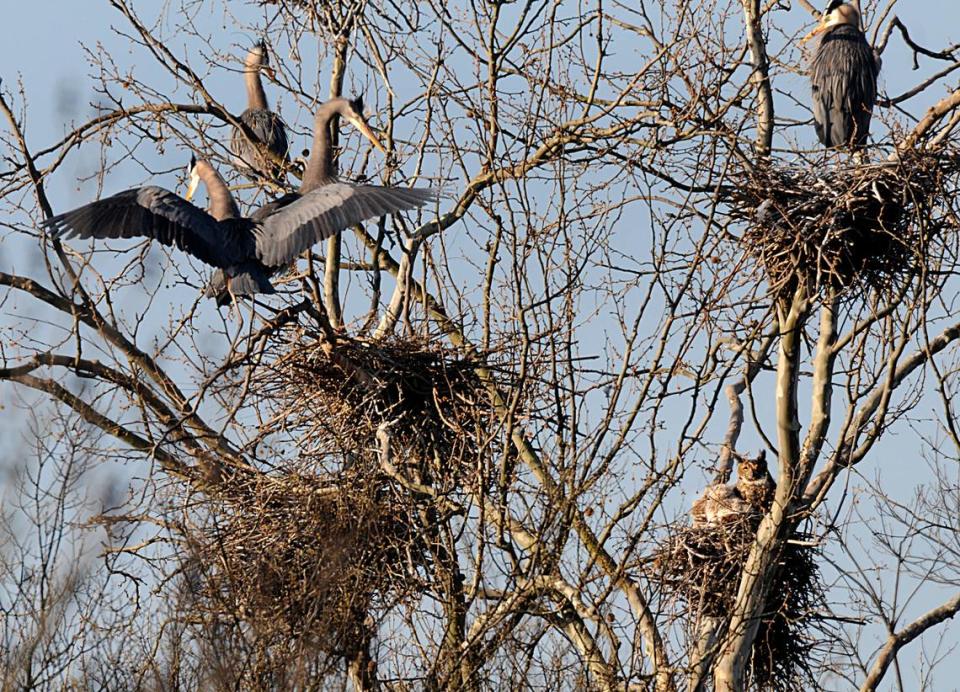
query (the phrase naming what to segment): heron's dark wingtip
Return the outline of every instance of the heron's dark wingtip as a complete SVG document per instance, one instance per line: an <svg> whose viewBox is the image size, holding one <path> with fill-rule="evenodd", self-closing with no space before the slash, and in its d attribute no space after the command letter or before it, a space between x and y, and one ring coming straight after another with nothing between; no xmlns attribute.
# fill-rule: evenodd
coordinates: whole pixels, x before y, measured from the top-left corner
<svg viewBox="0 0 960 692"><path fill-rule="evenodd" d="M426 204L432 202L436 202L450 195L441 187L431 187L427 188L411 188L411 190L419 193L419 196L422 200L422 204Z"/></svg>
<svg viewBox="0 0 960 692"><path fill-rule="evenodd" d="M58 239L62 237L70 230L67 226L62 224L62 217L58 216L55 216L44 220L39 223L40 228L48 235L54 239Z"/></svg>

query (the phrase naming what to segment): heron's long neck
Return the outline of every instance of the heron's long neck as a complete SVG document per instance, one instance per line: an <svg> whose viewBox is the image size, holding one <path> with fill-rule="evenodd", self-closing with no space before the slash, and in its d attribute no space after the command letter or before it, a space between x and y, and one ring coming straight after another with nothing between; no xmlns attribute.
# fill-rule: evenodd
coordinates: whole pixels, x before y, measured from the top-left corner
<svg viewBox="0 0 960 692"><path fill-rule="evenodd" d="M198 173L206 188L209 201L209 212L216 220L220 221L230 218L240 218L240 211L224 180L212 166L205 162L198 167Z"/></svg>
<svg viewBox="0 0 960 692"><path fill-rule="evenodd" d="M303 176L300 191L304 193L335 180L336 174L333 163L333 149L330 138L330 122L336 114L332 109L322 106L315 117L314 138L309 161Z"/></svg>
<svg viewBox="0 0 960 692"><path fill-rule="evenodd" d="M249 56L245 64L244 76L248 100L248 108L253 109L268 110L268 106L264 89L260 77L260 69L259 58L254 63Z"/></svg>

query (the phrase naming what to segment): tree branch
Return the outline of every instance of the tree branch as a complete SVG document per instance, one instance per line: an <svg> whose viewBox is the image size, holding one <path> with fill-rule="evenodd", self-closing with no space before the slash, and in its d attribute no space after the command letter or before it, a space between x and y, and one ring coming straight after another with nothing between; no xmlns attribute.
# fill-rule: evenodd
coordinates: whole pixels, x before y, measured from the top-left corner
<svg viewBox="0 0 960 692"><path fill-rule="evenodd" d="M890 634L860 689L860 692L874 692L882 680L890 664L894 661L899 650L931 628L955 616L960 610L960 592L942 605L928 612L911 623L899 632Z"/></svg>

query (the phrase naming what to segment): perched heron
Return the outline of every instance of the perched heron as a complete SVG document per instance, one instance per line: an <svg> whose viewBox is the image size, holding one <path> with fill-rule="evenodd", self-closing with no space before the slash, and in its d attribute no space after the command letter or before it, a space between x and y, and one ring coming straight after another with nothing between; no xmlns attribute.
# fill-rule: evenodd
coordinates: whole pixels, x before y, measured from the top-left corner
<svg viewBox="0 0 960 692"><path fill-rule="evenodd" d="M286 159L288 151L288 142L284 126L278 115L269 109L260 75L261 70L273 75L265 43L261 41L248 52L244 62L244 77L248 101L248 106L240 116L240 120L249 127L259 140L269 151L282 159ZM248 139L239 128L234 128L231 135L230 148L233 155L233 163L248 176L258 174L268 177L275 177L282 172L282 168L261 150L259 146Z"/></svg>
<svg viewBox="0 0 960 692"><path fill-rule="evenodd" d="M312 219L311 223L302 223L295 232L274 236L270 247L263 249L260 259L274 272L287 265L302 252L316 243L364 220L419 207L435 199L437 195L433 189L375 186L338 181L335 170L329 127L331 121L336 115L355 127L383 153L387 151L364 118L362 98L336 98L321 104L315 115L313 144L300 189L282 196L268 203L253 214L252 220L259 222L285 210L284 218ZM214 272L208 292L223 297L229 273L219 270Z"/></svg>
<svg viewBox="0 0 960 692"><path fill-rule="evenodd" d="M251 219L243 217L224 180L208 161L192 159L189 186L185 198L158 186L146 186L127 190L48 219L42 224L52 236L64 238L120 238L147 237L169 246L174 246L217 268L205 295L217 298L218 305L228 304L233 297L276 292L269 279L315 243L361 220L421 206L434 196L432 191L355 186L354 190L365 190L353 195L331 195L322 189L301 196L287 204L258 210ZM193 205L190 201L201 183L205 185L209 200L209 213Z"/></svg>
<svg viewBox="0 0 960 692"><path fill-rule="evenodd" d="M802 43L818 35L822 35L810 67L815 127L819 139L825 147L862 147L868 138L871 119L877 96L877 79L881 63L861 31L858 4L832 0L823 14L819 26L802 39Z"/></svg>

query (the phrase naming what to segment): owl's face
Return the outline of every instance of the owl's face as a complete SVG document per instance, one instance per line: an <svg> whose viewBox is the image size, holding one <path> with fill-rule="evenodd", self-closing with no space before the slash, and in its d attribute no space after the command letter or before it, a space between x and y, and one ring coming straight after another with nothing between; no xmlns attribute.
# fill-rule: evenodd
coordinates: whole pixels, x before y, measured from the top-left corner
<svg viewBox="0 0 960 692"><path fill-rule="evenodd" d="M754 458L740 458L737 469L738 477L747 480L757 480L766 477L768 470L764 455Z"/></svg>

